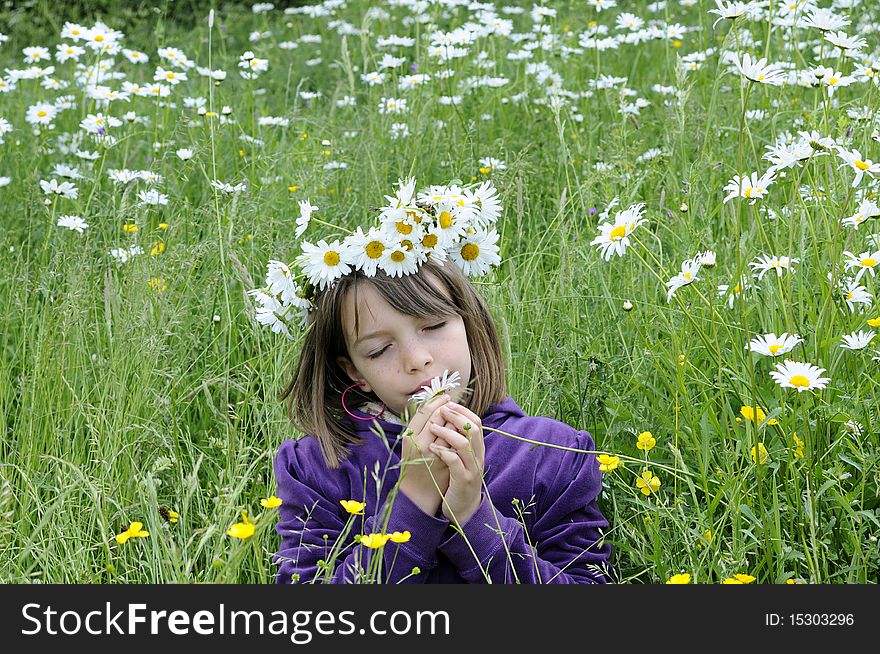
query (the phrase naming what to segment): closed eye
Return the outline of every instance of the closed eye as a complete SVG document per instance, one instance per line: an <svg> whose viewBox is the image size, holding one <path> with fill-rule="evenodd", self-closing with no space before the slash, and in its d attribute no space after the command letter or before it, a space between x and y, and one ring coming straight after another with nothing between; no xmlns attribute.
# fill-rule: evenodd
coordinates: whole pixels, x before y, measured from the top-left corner
<svg viewBox="0 0 880 654"><path fill-rule="evenodd" d="M380 356L386 351L388 346L386 346L378 351L367 356L371 359L376 359ZM430 330L436 330L443 327L448 323L445 321L442 322L425 328L425 329Z"/></svg>

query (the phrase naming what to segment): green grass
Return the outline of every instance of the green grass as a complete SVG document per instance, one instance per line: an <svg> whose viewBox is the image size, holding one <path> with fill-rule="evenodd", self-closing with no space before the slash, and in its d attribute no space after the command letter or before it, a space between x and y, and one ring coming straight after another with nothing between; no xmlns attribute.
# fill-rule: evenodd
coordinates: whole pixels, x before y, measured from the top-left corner
<svg viewBox="0 0 880 654"><path fill-rule="evenodd" d="M878 369L870 351L842 350L838 340L878 315L876 308L852 313L825 274L845 251L864 252L875 226L870 220L856 231L839 223L859 207L852 174L833 153L790 170L755 204L724 200L723 186L735 175L767 170L763 149L785 131L814 129L876 160L878 88L869 82L839 88L831 102L822 88L749 86L746 93L713 52L697 72L678 73L677 57L711 47L735 49L808 68L821 62L810 52L819 32L800 29L796 51L786 33L759 21L715 22L708 1L686 9L670 0L667 13L649 14L645 2L624 3L639 16L704 27L681 38L562 56L559 48L538 48L529 62L505 58L520 47L499 36L480 39L471 52L486 52L485 69L472 56L451 61L452 79L399 92L393 70L384 85L370 87L359 80L383 57L376 36L411 35L419 46L398 51L431 75L443 67L427 55L432 28L403 22L407 9L389 9L389 20L362 20L369 3L351 2L335 16L372 34L340 38L322 18L220 11L209 39L207 15L191 31L178 28L159 11L102 17L109 26L125 31L124 46L148 53L151 62L138 68L118 55L113 69L142 84L151 80L159 47L177 46L199 65L229 72L216 86L192 70L168 99L176 108L138 97L109 105L114 117L132 111L148 121L110 129L119 141L110 149L84 144L101 155L92 168L58 148L57 135L72 132L96 106L77 85L53 92L28 79L0 98L0 115L14 126L0 147L0 175L13 178L0 192L0 566L4 582L271 582L275 514L258 503L274 491L271 460L282 439L297 437L277 396L292 375L299 346L258 327L246 291L262 280L268 259L292 261L299 252L293 232L301 198L321 207L316 218L348 228L368 223L399 177L415 175L421 185L492 178L503 198L501 269L478 282L502 332L510 394L527 413L553 417L591 432L601 450L623 457L625 465L606 475L601 505L610 522L614 564L625 582L658 583L681 571L706 584L746 572L763 584L795 579L821 584L878 581ZM777 386L768 374L774 362L744 350L754 334L794 332L806 339L790 356L823 367L832 381L824 391L799 393ZM568 91L586 93L600 74L618 76L651 104L632 118L621 115L615 89L573 99L559 111L538 103L546 88L525 67L540 61L553 68ZM589 243L597 233L597 216L618 195L617 211L645 201L647 221L624 256L605 262ZM23 47L60 43L58 31L36 34L27 18L52 14L39 3L0 14L9 40L0 44L1 68L21 69ZM575 3L557 3L558 17L544 21L572 49L592 19L613 28L617 9L594 14ZM106 176L112 168L148 169L164 177L165 207L138 207L143 181L122 188ZM39 185L59 162L80 166L79 198L46 204ZM718 260L667 304L665 283L685 260L708 248ZM24 119L28 106L68 93L77 103L35 136ZM794 272L753 279L748 263L763 253L800 258ZM251 83L238 75L237 58L248 49L269 60L269 70ZM470 15L434 4L427 14L445 32L463 24ZM235 123L200 116L182 104L187 96L202 96L213 113L228 105ZM241 543L224 534L244 510L257 522L257 535ZM717 285L734 283L742 273L755 287L729 309ZM738 419L741 406L758 404L780 423L759 427ZM453 85L478 75L505 76L509 84L467 92ZM660 492L645 498L634 484L645 465L661 478ZM880 18L874 4L851 9L849 33ZM136 519L152 536L118 546L113 537ZM381 97L407 97L409 113L392 116L377 113ZM59 215L78 214L91 225L83 235L55 226ZM213 192L209 181L247 182L247 192L229 197ZM107 251L136 244L146 252L118 265ZM648 454L635 449L637 433L648 430L658 441ZM289 118L289 127L259 127L254 114ZM73 81L74 62L52 63L56 79ZM760 440L770 453L767 464L755 465L749 452ZM323 43L277 48L305 34L321 34ZM393 122L407 122L411 135L396 141L388 135ZM503 159L506 169L480 173L482 157ZM304 236L312 241L339 234L315 224ZM744 109L768 112L739 132ZM176 525L159 517L160 503L180 512ZM854 62L827 58L823 62L850 75ZM460 109L439 103L440 95L464 95ZM801 185L825 191L818 202L803 199ZM530 2L513 29L528 33ZM677 88L677 97L651 91L655 83ZM804 457L796 458L792 431L804 441ZM661 148L659 158L636 162L648 148ZM180 162L174 151L195 148L193 160ZM876 193L877 184L866 178L856 191ZM876 301L875 278L865 274L862 281ZM357 98L356 107L336 107L345 94ZM869 31L867 53L878 51L877 35ZM254 30L273 32L255 43L247 39ZM330 160L348 163L346 169L324 170ZM321 91L308 105L297 92ZM262 147L241 140L241 134L263 140ZM869 120L847 116L867 108ZM149 255L158 240L166 250Z"/></svg>

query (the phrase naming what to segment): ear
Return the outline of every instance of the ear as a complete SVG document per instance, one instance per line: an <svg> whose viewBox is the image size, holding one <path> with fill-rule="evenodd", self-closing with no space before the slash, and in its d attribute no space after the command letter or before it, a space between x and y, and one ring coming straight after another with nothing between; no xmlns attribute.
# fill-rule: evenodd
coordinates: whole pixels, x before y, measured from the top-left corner
<svg viewBox="0 0 880 654"><path fill-rule="evenodd" d="M337 364L343 369L353 382L359 382L363 385L359 389L366 393L372 390L370 385L363 377L348 357L344 356L337 356L336 359Z"/></svg>

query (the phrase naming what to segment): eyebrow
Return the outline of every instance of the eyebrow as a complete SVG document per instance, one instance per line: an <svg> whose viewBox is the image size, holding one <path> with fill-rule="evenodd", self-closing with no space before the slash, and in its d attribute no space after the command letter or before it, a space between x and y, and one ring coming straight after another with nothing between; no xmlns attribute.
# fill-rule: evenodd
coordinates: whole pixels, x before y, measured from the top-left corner
<svg viewBox="0 0 880 654"><path fill-rule="evenodd" d="M380 330L364 335L355 342L355 346L359 345L364 341L378 336L391 334L390 332L385 330Z"/></svg>

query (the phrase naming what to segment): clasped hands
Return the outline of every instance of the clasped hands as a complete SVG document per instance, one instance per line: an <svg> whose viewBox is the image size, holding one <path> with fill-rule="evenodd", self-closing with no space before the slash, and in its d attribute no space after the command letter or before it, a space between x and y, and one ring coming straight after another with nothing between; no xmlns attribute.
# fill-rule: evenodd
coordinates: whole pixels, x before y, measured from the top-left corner
<svg viewBox="0 0 880 654"><path fill-rule="evenodd" d="M467 408L452 402L449 395L440 395L425 403L416 413L403 433L402 456L404 465L400 490L422 510L434 516L442 505L442 515L460 527L473 516L480 504L485 451L481 419Z"/></svg>

